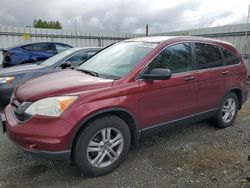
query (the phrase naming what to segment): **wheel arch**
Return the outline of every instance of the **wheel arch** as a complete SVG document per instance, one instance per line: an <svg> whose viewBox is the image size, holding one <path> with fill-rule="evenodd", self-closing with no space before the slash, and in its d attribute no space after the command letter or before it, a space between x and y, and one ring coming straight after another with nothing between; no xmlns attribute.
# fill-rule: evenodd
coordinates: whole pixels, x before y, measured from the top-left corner
<svg viewBox="0 0 250 188"><path fill-rule="evenodd" d="M126 109L120 108L109 108L111 109L107 109L92 113L86 118L78 123L76 130L75 130L71 139L70 146L73 152L73 148L78 137L78 136L81 132L81 131L85 129L87 124L92 121L99 117L107 115L114 115L120 118L125 121L129 128L131 133L131 141L132 145L137 146L139 145L140 133L139 129L139 125L135 117L131 112Z"/></svg>
<svg viewBox="0 0 250 188"><path fill-rule="evenodd" d="M235 94L237 96L239 104L239 111L241 109L243 101L243 97L242 90L240 88L236 87L237 88L233 88L227 93L231 92Z"/></svg>

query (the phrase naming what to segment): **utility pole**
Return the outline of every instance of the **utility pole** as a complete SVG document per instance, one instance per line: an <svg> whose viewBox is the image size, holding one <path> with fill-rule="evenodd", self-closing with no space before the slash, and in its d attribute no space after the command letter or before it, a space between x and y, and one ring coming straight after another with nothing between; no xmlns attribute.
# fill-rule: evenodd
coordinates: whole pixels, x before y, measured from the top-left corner
<svg viewBox="0 0 250 188"><path fill-rule="evenodd" d="M75 17L75 33L77 33L77 19Z"/></svg>
<svg viewBox="0 0 250 188"><path fill-rule="evenodd" d="M75 40L76 44L75 47L77 47L77 18L75 18L75 36L76 42Z"/></svg>
<svg viewBox="0 0 250 188"><path fill-rule="evenodd" d="M146 37L148 37L148 24L146 24Z"/></svg>
<svg viewBox="0 0 250 188"><path fill-rule="evenodd" d="M245 40L244 53L245 55L249 52L247 52L248 41L247 43L248 37L249 23L250 9L250 5L249 3L248 12L248 13L246 25Z"/></svg>

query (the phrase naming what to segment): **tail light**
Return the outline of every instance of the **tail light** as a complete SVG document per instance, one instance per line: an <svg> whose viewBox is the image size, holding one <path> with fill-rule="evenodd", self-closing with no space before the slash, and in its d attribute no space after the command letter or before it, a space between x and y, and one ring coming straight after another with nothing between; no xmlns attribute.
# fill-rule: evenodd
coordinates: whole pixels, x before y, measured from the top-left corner
<svg viewBox="0 0 250 188"><path fill-rule="evenodd" d="M2 52L3 56L5 56L6 57L10 55L8 51L4 51Z"/></svg>

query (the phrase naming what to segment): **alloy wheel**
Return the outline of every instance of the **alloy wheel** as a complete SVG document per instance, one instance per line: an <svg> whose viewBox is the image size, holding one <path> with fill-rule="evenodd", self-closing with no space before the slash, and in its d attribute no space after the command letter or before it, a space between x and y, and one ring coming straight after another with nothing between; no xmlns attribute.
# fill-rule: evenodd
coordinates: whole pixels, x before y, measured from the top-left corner
<svg viewBox="0 0 250 188"><path fill-rule="evenodd" d="M231 97L227 99L224 104L222 110L222 118L225 123L228 123L232 121L235 115L236 111L236 103L234 99L235 98L231 98Z"/></svg>
<svg viewBox="0 0 250 188"><path fill-rule="evenodd" d="M94 135L90 141L87 148L87 158L90 164L94 166L94 167L101 168L106 167L112 164L120 155L123 149L124 141L123 135L122 134L118 129L114 128L104 128Z"/></svg>

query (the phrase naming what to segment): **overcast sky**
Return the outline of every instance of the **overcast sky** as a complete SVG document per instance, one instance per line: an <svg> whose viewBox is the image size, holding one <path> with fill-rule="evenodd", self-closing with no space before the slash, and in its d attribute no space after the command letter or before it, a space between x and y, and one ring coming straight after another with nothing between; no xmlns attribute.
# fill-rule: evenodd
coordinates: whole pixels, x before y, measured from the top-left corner
<svg viewBox="0 0 250 188"><path fill-rule="evenodd" d="M75 29L75 19L78 30L86 31L104 32L144 33L145 25L149 23L149 29L150 33L155 33L178 30L215 26L238 23L246 23L249 0L0 0L0 25L21 26L31 26L34 20L40 18L44 20L60 20L64 29Z"/></svg>

